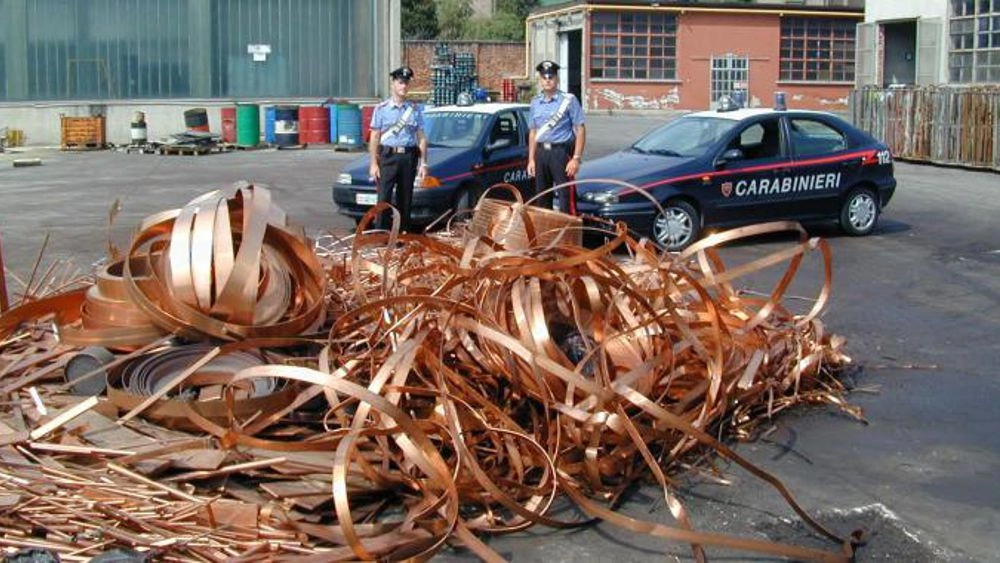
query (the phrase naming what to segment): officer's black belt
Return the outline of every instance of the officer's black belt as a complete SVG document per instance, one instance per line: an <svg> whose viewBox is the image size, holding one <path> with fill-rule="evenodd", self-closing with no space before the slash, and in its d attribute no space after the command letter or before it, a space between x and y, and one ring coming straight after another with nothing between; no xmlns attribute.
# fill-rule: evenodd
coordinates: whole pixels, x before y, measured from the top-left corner
<svg viewBox="0 0 1000 563"><path fill-rule="evenodd" d="M547 142L543 143L537 143L538 147L547 150L551 150L557 148L562 148L570 146L573 143L569 142L555 143L550 143Z"/></svg>
<svg viewBox="0 0 1000 563"><path fill-rule="evenodd" d="M382 152L385 154L401 154L405 153L416 152L418 148L417 146L394 146L382 145Z"/></svg>

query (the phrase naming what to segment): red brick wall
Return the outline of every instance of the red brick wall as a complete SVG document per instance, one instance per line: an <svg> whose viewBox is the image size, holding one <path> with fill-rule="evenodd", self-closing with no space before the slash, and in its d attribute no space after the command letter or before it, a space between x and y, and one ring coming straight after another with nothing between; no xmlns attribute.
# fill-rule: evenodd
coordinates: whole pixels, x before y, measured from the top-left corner
<svg viewBox="0 0 1000 563"><path fill-rule="evenodd" d="M447 44L453 53L470 52L475 56L479 84L488 90L497 92L501 91L501 79L508 77L523 77L525 72L525 44L521 42L490 42L448 41L443 43ZM402 61L414 70L415 76L411 86L411 92L429 92L431 88L431 67L434 57L434 48L440 41L411 41L403 41Z"/></svg>
<svg viewBox="0 0 1000 563"><path fill-rule="evenodd" d="M789 108L840 111L847 109L847 96L854 85L830 83L782 83L778 81L780 49L780 17L774 14L716 13L688 13L678 15L677 42L677 80L668 82L614 81L588 81L589 91L586 100L589 109L678 109L694 110L708 109L710 104L710 65L712 56L730 53L749 56L750 105L772 106L775 91L785 91L787 104Z"/></svg>

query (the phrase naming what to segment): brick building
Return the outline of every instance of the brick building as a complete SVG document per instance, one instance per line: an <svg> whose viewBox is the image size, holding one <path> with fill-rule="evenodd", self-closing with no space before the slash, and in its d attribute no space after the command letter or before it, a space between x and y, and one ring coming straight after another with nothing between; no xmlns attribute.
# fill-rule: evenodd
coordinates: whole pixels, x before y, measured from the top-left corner
<svg viewBox="0 0 1000 563"><path fill-rule="evenodd" d="M562 65L562 87L578 95L587 109L702 109L713 107L722 94L743 94L749 106L770 106L776 91L785 92L790 108L844 110L855 79L855 29L864 17L863 2L834 0L791 3L777 1L746 3L615 1L588 0L545 6L534 11L527 20L528 71L541 59L554 59Z"/></svg>

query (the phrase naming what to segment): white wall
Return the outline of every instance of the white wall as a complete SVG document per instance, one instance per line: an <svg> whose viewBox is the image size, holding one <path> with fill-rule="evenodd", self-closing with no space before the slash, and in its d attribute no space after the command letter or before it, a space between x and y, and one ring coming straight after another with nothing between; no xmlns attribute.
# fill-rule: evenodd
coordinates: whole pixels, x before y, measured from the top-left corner
<svg viewBox="0 0 1000 563"><path fill-rule="evenodd" d="M61 143L61 115L72 117L85 117L102 112L105 116L106 142L118 145L128 145L131 139L130 126L135 111L144 111L147 125L147 137L150 142L168 140L171 134L183 132L185 128L184 111L193 108L206 107L211 132L221 134L221 107L234 105L216 100L186 100L166 101L159 100L146 103L141 101L124 101L113 103L63 103L7 104L0 106L0 126L24 131L25 146L46 147L58 147ZM319 105L326 99L299 99L295 100L255 101L260 107L260 132L263 141L265 119L264 108L270 105ZM358 103L373 103L375 99L353 100Z"/></svg>
<svg viewBox="0 0 1000 563"><path fill-rule="evenodd" d="M865 5L865 22L902 19L917 19L921 17L939 17L946 19L948 15L948 0L868 0Z"/></svg>

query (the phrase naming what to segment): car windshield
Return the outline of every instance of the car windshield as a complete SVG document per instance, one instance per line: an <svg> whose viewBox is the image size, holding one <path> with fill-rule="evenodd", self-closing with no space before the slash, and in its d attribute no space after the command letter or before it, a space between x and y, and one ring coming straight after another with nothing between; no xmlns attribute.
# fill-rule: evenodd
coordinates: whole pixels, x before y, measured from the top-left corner
<svg viewBox="0 0 1000 563"><path fill-rule="evenodd" d="M646 154L655 154L667 156L696 156L703 153L722 138L725 134L736 126L738 122L734 120L710 117L684 117L675 120L664 126L649 133L631 146L631 150Z"/></svg>
<svg viewBox="0 0 1000 563"><path fill-rule="evenodd" d="M470 112L453 111L455 112L440 112L426 113L424 117L424 124L425 134L430 145L435 146L453 148L469 148L474 146L490 116L489 114Z"/></svg>

